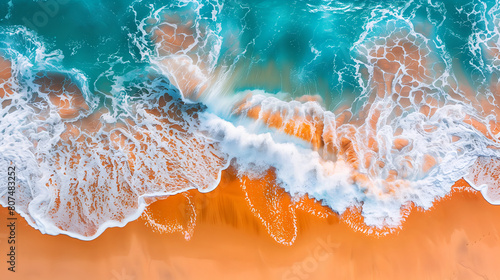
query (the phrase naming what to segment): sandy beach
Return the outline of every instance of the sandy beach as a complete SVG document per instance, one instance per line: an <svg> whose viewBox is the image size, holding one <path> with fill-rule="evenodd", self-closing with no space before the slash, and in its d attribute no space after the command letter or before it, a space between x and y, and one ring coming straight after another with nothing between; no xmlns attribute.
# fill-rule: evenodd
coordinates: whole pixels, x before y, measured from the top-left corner
<svg viewBox="0 0 500 280"><path fill-rule="evenodd" d="M285 246L273 240L259 220L245 203L242 190L235 184L228 183L233 177L229 171L224 172L221 184L210 196L203 194L207 200L198 215L194 232L190 240L186 241L182 233L159 233L146 226L143 218L134 221L121 228L110 228L93 241L82 241L62 235L56 236L44 235L32 228L22 219L18 220L16 236L17 246L17 261L15 273L7 271L6 255L2 253L1 279L241 279L459 279L498 279L497 261L500 257L500 207L488 204L479 193L467 192L457 192L439 202L429 211L412 211L402 229L396 233L381 237L369 236L355 231L334 215L324 218L315 217L303 211L296 212L298 235L292 246ZM7 232L2 230L0 237L2 252L7 249ZM152 209L161 209L161 204L177 198L169 198L151 205ZM0 220L6 221L7 209L1 207Z"/></svg>
<svg viewBox="0 0 500 280"><path fill-rule="evenodd" d="M202 280L461 279L500 279L500 28L500 5L498 1L355 1L170 1L21 0L0 2L0 167L0 205L13 205L26 219L0 206L0 280L88 280Z"/></svg>

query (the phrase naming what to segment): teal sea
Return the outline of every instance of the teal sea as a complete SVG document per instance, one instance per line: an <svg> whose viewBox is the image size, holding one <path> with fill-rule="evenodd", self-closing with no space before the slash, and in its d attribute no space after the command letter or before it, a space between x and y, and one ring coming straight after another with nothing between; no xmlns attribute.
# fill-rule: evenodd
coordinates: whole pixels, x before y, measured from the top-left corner
<svg viewBox="0 0 500 280"><path fill-rule="evenodd" d="M262 89L273 94L285 90L294 97L303 94L320 94L326 101L347 92L359 95L362 88L357 78L357 47L365 41L378 36L387 36L396 29L411 29L425 36L436 55L450 65L461 69L468 80L477 88L483 86L494 69L485 59L480 48L487 40L496 36L497 4L493 1L293 1L231 1L227 2L207 1L77 1L73 0L49 1L6 1L0 4L2 13L1 27L5 29L25 27L36 34L47 46L47 52L57 51L65 57L61 60L62 67L79 69L88 79L92 90L101 75L110 69L117 75L131 69L143 67L150 62L142 47L153 53L153 46L137 46L141 31L141 21L149 17L161 17L162 13L178 14L186 20L195 20L199 25L210 29L211 34L201 38L207 40L206 59L212 55L212 67L228 67L239 65L244 69L240 80L230 90L236 92L246 89ZM245 75L256 75L272 63L279 83L250 84L244 81ZM6 31L2 33L2 43L4 48L16 46L27 55L35 50L26 43L27 38L10 37Z"/></svg>

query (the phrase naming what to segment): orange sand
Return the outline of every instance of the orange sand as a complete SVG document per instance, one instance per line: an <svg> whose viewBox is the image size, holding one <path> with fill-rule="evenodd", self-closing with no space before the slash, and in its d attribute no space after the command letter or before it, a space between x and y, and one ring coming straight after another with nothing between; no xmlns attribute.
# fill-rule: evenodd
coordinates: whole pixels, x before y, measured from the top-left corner
<svg viewBox="0 0 500 280"><path fill-rule="evenodd" d="M81 241L65 236L46 236L33 229L20 218L17 229L17 273L8 272L6 263L7 231L0 231L0 263L0 279L280 279L496 279L497 261L500 256L499 228L500 207L490 205L476 191L454 192L428 212L410 211L413 207L409 205L402 210L407 218L402 230L394 229L377 230L364 225L358 209L352 207L341 218L307 197L295 202L281 189L276 187L272 169L263 179L236 178L233 170L224 171L219 188L207 194L191 191L156 202L150 206L141 218L121 228L108 229L94 241ZM310 142L315 150L340 157L354 166L370 163L370 158L357 158L348 134L340 139L340 150L335 151L328 131L324 130L325 123L317 116L298 116L285 121L278 113L262 112L260 107L246 108L244 103L238 110L247 109L247 116L262 120L270 126ZM377 60L373 87L376 97L391 97L390 90L398 66L394 62L412 65L410 76L404 78L396 91L403 108L410 103L409 86L413 81L429 79L426 69L413 63L421 58L420 52L409 43L391 48L392 58ZM76 98L68 99L61 95L61 76L39 81L44 85L54 78L55 83L42 89L59 108L61 117L70 119L89 108L75 88ZM203 90L201 82L193 78L200 74L192 67L191 72L177 65L184 61L165 60L165 64L172 74L192 73L176 77L185 88L181 89L188 96L198 96ZM158 42L163 42L166 53L175 53L190 42L187 37L179 42L178 31L164 25L155 35ZM352 121L360 126L367 118L366 131L374 130L382 108L374 108ZM467 121L487 135L488 128L470 117ZM409 145L409 140L397 138L394 143L395 150ZM424 172L436 164L434 157L426 155ZM336 121L338 125L349 120L350 116L340 114ZM368 142L371 149L377 151L377 142L370 135ZM7 211L3 207L0 211L0 221L7 221ZM10 79L9 71L1 71L0 81ZM454 188L468 190L463 181L459 181ZM0 60L0 68L10 69L8 61ZM410 97L421 101L424 93L417 93ZM421 110L433 115L433 108L423 106ZM0 97L10 93L8 85L0 93ZM68 126L67 137L74 137L72 127ZM438 105L435 99L426 99L426 104ZM402 62L403 50L411 55ZM359 173L355 180L365 181ZM194 83L184 82L193 79Z"/></svg>
<svg viewBox="0 0 500 280"><path fill-rule="evenodd" d="M2 259L0 270L0 279L221 279L496 279L500 254L500 207L490 205L479 194L471 192L456 192L449 198L444 199L428 212L412 211L400 232L379 238L356 232L334 215L324 218L317 217L301 210L296 211L298 234L293 246L284 246L274 241L247 205L243 190L233 183L235 179L230 170L223 173L222 183L214 192L207 194L191 193L196 199L198 216L196 229L190 241L186 241L180 233L160 234L145 226L142 219L131 222L123 228L110 228L94 241L81 241L65 236L54 236L44 235L27 225L22 219L18 220L17 237L17 272L11 273ZM6 231L2 230L0 234L0 248L4 259L7 248ZM170 199L152 204L156 215L161 215L161 205ZM6 221L6 208L0 208L0 221Z"/></svg>
<svg viewBox="0 0 500 280"><path fill-rule="evenodd" d="M10 61L6 60L0 56L0 98L2 98L6 95L8 96L12 94L11 85L9 84L9 80L12 76L11 69L11 65Z"/></svg>

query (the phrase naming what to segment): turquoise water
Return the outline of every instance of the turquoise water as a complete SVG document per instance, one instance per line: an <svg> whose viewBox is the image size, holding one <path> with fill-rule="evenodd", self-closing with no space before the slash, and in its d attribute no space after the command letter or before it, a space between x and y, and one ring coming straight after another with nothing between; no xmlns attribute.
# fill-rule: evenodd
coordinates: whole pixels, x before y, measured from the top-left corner
<svg viewBox="0 0 500 280"><path fill-rule="evenodd" d="M387 31L387 25L389 21L398 26L405 26L423 32L430 41L431 47L438 52L442 59L463 69L466 75L477 87L481 87L481 80L492 74L480 53L470 49L475 36L491 37L495 24L496 9L494 1L285 1L202 1L190 3L179 1L79 1L74 0L39 2L23 0L1 3L0 10L2 15L1 26L21 25L35 30L49 46L49 50L60 50L63 56L62 65L66 68L75 68L85 73L92 87L99 76L111 68L116 74L142 67L148 62L133 41L138 33L138 22L158 12L182 13L200 23L209 26L219 38L209 43L214 45L221 44L221 50L216 54L216 67L229 66L238 63L244 70L244 75L254 74L271 63L275 64L275 75L288 75L280 78L286 84L251 85L243 82L234 84L233 92L251 88L260 88L273 93L285 90L296 97L302 94L318 94L328 100L343 93L361 91L356 69L356 47L364 37L376 37ZM4 44L13 40L2 35Z"/></svg>

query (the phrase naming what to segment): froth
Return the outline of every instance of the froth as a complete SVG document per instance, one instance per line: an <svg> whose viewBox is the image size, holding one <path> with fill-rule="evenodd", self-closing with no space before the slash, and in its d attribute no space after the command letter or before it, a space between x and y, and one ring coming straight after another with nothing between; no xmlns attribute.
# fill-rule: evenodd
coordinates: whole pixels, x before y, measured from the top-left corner
<svg viewBox="0 0 500 280"><path fill-rule="evenodd" d="M467 174L477 158L485 156L498 157L498 141L487 125L488 117L477 110L478 101L463 88L446 62L435 56L432 43L422 35L415 32L411 23L397 19L373 24L383 24L384 35L368 29L356 47L359 75L364 91L352 108L341 108L334 112L326 111L315 102L285 102L273 97L254 93L235 106L235 115L253 118L277 130L300 138L312 144L300 160L293 157L301 153L288 148L273 146L264 135L254 141L262 151L264 146L272 150L279 149L284 155L267 158L260 154L255 161L267 161L270 166L277 168L277 179L290 194L306 193L325 204L338 213L343 213L350 205L359 207L367 225L379 227L397 227L402 221L405 207L410 204L426 209L430 208L435 200L449 193L454 182ZM252 169L247 162L251 155L236 155L237 162L241 162L242 170ZM492 201L497 188L493 186L488 192ZM285 160L287 167L281 163L274 163L275 159ZM246 136L240 141L244 142L253 138ZM326 172L328 165L333 168L332 173ZM303 162L314 163L312 168ZM246 148L239 147L233 149L240 151Z"/></svg>
<svg viewBox="0 0 500 280"><path fill-rule="evenodd" d="M110 226L119 226L138 217L146 205L146 198L174 194L195 188L205 192L211 190L217 185L220 172L226 165L225 156L218 151L216 144L198 131L198 115L205 109L203 105L194 103L186 104L177 97L170 84L160 77L144 81L137 80L126 97L130 102L115 102L111 108L93 106L97 103L84 92L87 88L71 75L51 73L52 65L42 65L33 73L26 65L16 63L24 58L17 52L18 60L13 60L10 75L5 75L4 88L10 92L2 97L0 126L1 130L0 160L3 166L14 165L18 171L17 211L23 215L31 225L45 233L54 234L64 233L85 240L93 239ZM1 202L5 207L7 185L1 184ZM14 86L6 88L7 83ZM139 96L135 89L141 90Z"/></svg>

